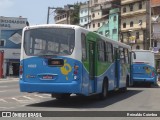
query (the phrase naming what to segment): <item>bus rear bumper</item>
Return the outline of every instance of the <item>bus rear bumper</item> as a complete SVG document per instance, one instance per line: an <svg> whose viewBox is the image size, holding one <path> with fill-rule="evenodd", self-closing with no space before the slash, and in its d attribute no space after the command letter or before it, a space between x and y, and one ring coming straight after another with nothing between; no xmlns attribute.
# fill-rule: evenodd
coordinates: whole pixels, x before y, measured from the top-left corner
<svg viewBox="0 0 160 120"><path fill-rule="evenodd" d="M81 94L80 83L79 85L77 81L73 81L70 83L33 83L25 82L21 80L20 79L19 85L20 83L20 91L23 92L31 92L46 93L74 93Z"/></svg>
<svg viewBox="0 0 160 120"><path fill-rule="evenodd" d="M156 78L140 78L134 77L133 80L133 82L144 82L151 83L155 84L156 82Z"/></svg>

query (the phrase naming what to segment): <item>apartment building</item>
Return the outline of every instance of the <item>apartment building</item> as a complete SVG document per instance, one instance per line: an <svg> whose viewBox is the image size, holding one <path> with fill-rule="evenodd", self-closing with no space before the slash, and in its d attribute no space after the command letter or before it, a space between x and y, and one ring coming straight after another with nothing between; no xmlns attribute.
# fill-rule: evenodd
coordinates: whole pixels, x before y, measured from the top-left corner
<svg viewBox="0 0 160 120"><path fill-rule="evenodd" d="M54 20L56 24L72 24L71 17L73 13L74 9L74 6L72 5L65 5L64 8L59 8L55 10L55 15Z"/></svg>
<svg viewBox="0 0 160 120"><path fill-rule="evenodd" d="M160 0L151 0L151 5L152 17L151 21L152 19L152 33L153 49L151 49L155 52L155 56L156 68L158 71L160 68Z"/></svg>
<svg viewBox="0 0 160 120"><path fill-rule="evenodd" d="M123 42L132 46L132 49L149 49L149 44L150 40L149 35L149 12L147 8L149 5L148 0L121 0L121 42Z"/></svg>
<svg viewBox="0 0 160 120"><path fill-rule="evenodd" d="M119 8L113 8L115 9L111 9L109 12L109 17L108 22L106 19L107 23L103 25L103 26L99 28L97 32L100 34L101 34L113 40L118 41L119 39L119 17L120 19L119 12Z"/></svg>
<svg viewBox="0 0 160 120"><path fill-rule="evenodd" d="M80 25L85 25L85 28L90 29L88 30L94 31L96 32L99 28L106 24L109 18L109 14L110 14L109 12L111 8L112 6L113 8L113 3L118 4L116 3L120 0L89 0L86 6L82 5L80 8ZM84 11L85 8L85 14L81 11ZM88 10L89 12L89 13L87 12Z"/></svg>
<svg viewBox="0 0 160 120"><path fill-rule="evenodd" d="M13 76L18 76L19 74L20 55L21 41L22 31L23 27L25 27L26 26L27 18L17 17L5 17L1 16L0 19L0 51L3 52L4 56L2 61L1 59L1 63L3 61L1 68L0 68L2 75L3 76L5 77L10 75Z"/></svg>
<svg viewBox="0 0 160 120"><path fill-rule="evenodd" d="M89 10L91 10L89 5L89 1L87 2L86 2L80 5L80 9L79 16L80 17L79 21L79 25L88 29L87 27L91 20L90 15L91 11Z"/></svg>

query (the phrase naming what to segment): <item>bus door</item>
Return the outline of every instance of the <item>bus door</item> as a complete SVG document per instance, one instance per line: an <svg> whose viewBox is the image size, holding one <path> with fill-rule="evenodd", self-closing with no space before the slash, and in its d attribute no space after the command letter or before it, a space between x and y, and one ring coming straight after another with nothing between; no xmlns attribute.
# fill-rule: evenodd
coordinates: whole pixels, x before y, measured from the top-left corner
<svg viewBox="0 0 160 120"><path fill-rule="evenodd" d="M96 74L96 43L91 41L89 41L89 93L94 93L96 89L96 76L95 78Z"/></svg>
<svg viewBox="0 0 160 120"><path fill-rule="evenodd" d="M114 88L118 88L119 86L120 74L119 76L120 70L120 60L119 56L120 58L119 53L119 49L118 48L114 48L115 60L115 77L114 84Z"/></svg>

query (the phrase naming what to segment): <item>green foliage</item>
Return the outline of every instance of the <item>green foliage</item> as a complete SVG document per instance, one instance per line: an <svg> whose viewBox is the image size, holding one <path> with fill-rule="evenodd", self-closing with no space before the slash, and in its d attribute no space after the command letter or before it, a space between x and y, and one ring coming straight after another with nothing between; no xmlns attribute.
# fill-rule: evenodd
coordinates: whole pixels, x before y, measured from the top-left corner
<svg viewBox="0 0 160 120"><path fill-rule="evenodd" d="M75 24L73 25L79 24L79 14L80 4L76 3L74 6L74 10L70 17L71 17L71 24Z"/></svg>

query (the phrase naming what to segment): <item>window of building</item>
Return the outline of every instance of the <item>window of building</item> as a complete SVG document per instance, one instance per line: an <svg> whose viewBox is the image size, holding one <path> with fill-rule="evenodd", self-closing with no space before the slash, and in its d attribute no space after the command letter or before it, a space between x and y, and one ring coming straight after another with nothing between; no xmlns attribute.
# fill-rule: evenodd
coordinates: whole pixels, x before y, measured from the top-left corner
<svg viewBox="0 0 160 120"><path fill-rule="evenodd" d="M142 2L140 2L139 5L139 9L142 9Z"/></svg>
<svg viewBox="0 0 160 120"><path fill-rule="evenodd" d="M117 29L113 29L113 34L117 34Z"/></svg>
<svg viewBox="0 0 160 120"><path fill-rule="evenodd" d="M95 16L94 12L92 15L92 18L96 17Z"/></svg>
<svg viewBox="0 0 160 120"><path fill-rule="evenodd" d="M98 27L100 27L100 23L98 23Z"/></svg>
<svg viewBox="0 0 160 120"><path fill-rule="evenodd" d="M105 32L105 36L108 37L109 37L109 30L106 30Z"/></svg>
<svg viewBox="0 0 160 120"><path fill-rule="evenodd" d="M5 41L6 40L2 39L0 41L0 46L5 46Z"/></svg>
<svg viewBox="0 0 160 120"><path fill-rule="evenodd" d="M81 10L81 14L83 14L83 10Z"/></svg>
<svg viewBox="0 0 160 120"><path fill-rule="evenodd" d="M138 45L137 44L136 49L140 49L140 46Z"/></svg>
<svg viewBox="0 0 160 120"><path fill-rule="evenodd" d="M126 23L123 23L123 28L126 28Z"/></svg>
<svg viewBox="0 0 160 120"><path fill-rule="evenodd" d="M82 49L82 60L86 60L87 58L86 45L86 38L85 34L81 34L81 37L82 41L81 39Z"/></svg>
<svg viewBox="0 0 160 120"><path fill-rule="evenodd" d="M95 24L93 24L93 28L95 28Z"/></svg>
<svg viewBox="0 0 160 120"><path fill-rule="evenodd" d="M117 21L117 16L114 16L113 20L114 22Z"/></svg>
<svg viewBox="0 0 160 120"><path fill-rule="evenodd" d="M87 18L85 18L85 22L87 22Z"/></svg>
<svg viewBox="0 0 160 120"><path fill-rule="evenodd" d="M141 27L142 23L142 19L141 21L140 19L138 25L140 25Z"/></svg>
<svg viewBox="0 0 160 120"><path fill-rule="evenodd" d="M103 32L101 31L100 30L99 34L103 35Z"/></svg>
<svg viewBox="0 0 160 120"><path fill-rule="evenodd" d="M133 27L133 21L130 22L130 27Z"/></svg>
<svg viewBox="0 0 160 120"><path fill-rule="evenodd" d="M81 19L81 24L83 21L83 19Z"/></svg>
<svg viewBox="0 0 160 120"><path fill-rule="evenodd" d="M139 39L139 32L136 32L136 39Z"/></svg>
<svg viewBox="0 0 160 120"><path fill-rule="evenodd" d="M129 7L130 7L130 11L133 11L133 4L130 4Z"/></svg>
<svg viewBox="0 0 160 120"><path fill-rule="evenodd" d="M126 7L123 8L123 13L127 12L126 11Z"/></svg>

